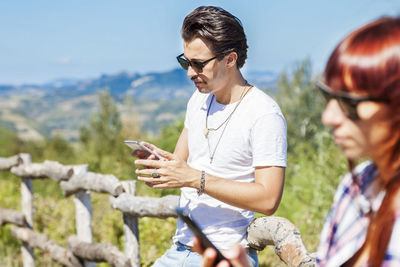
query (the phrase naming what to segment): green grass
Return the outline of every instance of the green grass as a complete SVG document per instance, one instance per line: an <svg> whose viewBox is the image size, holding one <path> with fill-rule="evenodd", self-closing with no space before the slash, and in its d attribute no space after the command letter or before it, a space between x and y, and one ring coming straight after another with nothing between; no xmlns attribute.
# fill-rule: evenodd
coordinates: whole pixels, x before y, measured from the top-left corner
<svg viewBox="0 0 400 267"><path fill-rule="evenodd" d="M319 235L325 218L329 211L337 185L341 176L347 172L346 161L333 143L329 133L321 124L320 117L323 104L315 95L309 62L304 62L290 75L283 74L277 84L279 93L276 97L288 124L288 164L284 191L281 203L275 215L287 218L301 231L302 239L308 251L313 252L317 250ZM147 140L168 151L173 150L183 125L182 119L165 127L159 135L150 140L142 133L136 129L125 129L119 119L119 115L107 92L100 94L100 112L89 121L86 128L81 130L80 140L75 148L60 138L55 137L42 142L22 142L12 133L0 127L0 157L7 157L23 152L31 154L34 162L41 162L46 159L58 161L63 164L89 164L89 170L96 173L113 174L120 180L136 179L133 160L129 155L129 150L123 145L121 132L130 132L129 139ZM63 246L67 246L67 237L75 234L74 207L72 197L64 198L57 183L49 180L34 181L35 216L34 221L34 230L47 235ZM139 221L141 262L143 266L150 266L171 244L171 239L176 229L176 219L171 218L164 220L152 218L141 218ZM111 208L107 194L92 193L94 242L110 242L123 251L122 213ZM20 178L2 170L0 174L0 208L8 208L20 210ZM20 242L11 236L9 226L0 227L0 266L21 266L20 249ZM284 266L270 247L259 253L260 266ZM137 186L137 195L159 197L169 194L179 194L179 190L154 190L139 182ZM48 254L36 250L37 266L57 266L51 260Z"/></svg>
<svg viewBox="0 0 400 267"><path fill-rule="evenodd" d="M313 252L317 249L319 235L325 217L330 207L335 189L341 174L346 173L346 164L335 147L329 143L325 148L325 153L330 155L328 162L323 154L306 152L311 148L305 146L289 156L289 164L287 170L285 189L281 203L275 215L287 218L301 231L303 242L309 252ZM51 180L34 180L35 219L34 224L34 230L45 234L50 238L56 241L66 248L68 236L75 234L74 210L73 197L63 198L58 184ZM140 218L139 222L142 266L150 266L171 244L171 239L176 229L176 219L170 218L165 220L152 218ZM99 242L110 242L123 251L122 213L110 207L108 195L92 193L94 241ZM0 198L1 208L20 209L20 178L13 175L4 170L0 175ZM19 252L20 242L14 239L11 235L8 227L0 227L0 256L3 260L2 266L17 266L22 264ZM260 266L279 266L280 261L270 247L259 253ZM159 197L171 193L177 194L178 190L153 191L138 181L137 194L142 195ZM39 266L53 266L50 256L37 250L36 252ZM120 167L124 170L117 171L124 174L125 178L134 178L133 169ZM297 157L297 153L310 155L308 157Z"/></svg>

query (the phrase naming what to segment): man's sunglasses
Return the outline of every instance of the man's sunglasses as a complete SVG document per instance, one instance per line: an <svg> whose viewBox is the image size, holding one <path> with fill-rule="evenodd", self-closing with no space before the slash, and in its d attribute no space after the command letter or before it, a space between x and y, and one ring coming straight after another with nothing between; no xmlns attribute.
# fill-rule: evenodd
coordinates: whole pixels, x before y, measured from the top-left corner
<svg viewBox="0 0 400 267"><path fill-rule="evenodd" d="M385 99L381 99L370 97L358 97L345 93L334 93L327 85L320 81L318 81L314 84L317 86L327 103L332 99L335 99L346 116L352 120L356 121L360 119L357 112L357 105L362 102L368 101L379 102L383 102L387 103L389 101Z"/></svg>
<svg viewBox="0 0 400 267"><path fill-rule="evenodd" d="M178 56L177 55L177 60L180 64L183 69L188 70L189 66L191 66L196 72L201 73L202 73L204 66L209 62L217 58L217 56L216 56L204 61L188 60L182 56L184 56L184 54L183 53Z"/></svg>

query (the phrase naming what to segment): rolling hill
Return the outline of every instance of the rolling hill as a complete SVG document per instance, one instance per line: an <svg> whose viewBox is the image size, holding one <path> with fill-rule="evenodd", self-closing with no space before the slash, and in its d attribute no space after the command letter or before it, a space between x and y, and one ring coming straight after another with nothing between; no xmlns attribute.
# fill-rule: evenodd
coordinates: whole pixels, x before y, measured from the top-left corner
<svg viewBox="0 0 400 267"><path fill-rule="evenodd" d="M141 128L148 132L157 133L162 126L184 116L187 101L195 89L192 83L187 77L185 71L180 68L165 72L152 72L144 74L132 74L125 72L112 75L105 74L93 79L58 79L42 85L23 85L19 86L7 85L0 85L0 125L17 132L21 138L39 140L49 136L60 135L68 140L74 141L78 138L80 126L88 122L88 118L98 110L98 92L108 88L111 96L117 103L123 122L140 123ZM269 72L261 72L249 72L245 75L249 81L261 88L275 88L276 74Z"/></svg>

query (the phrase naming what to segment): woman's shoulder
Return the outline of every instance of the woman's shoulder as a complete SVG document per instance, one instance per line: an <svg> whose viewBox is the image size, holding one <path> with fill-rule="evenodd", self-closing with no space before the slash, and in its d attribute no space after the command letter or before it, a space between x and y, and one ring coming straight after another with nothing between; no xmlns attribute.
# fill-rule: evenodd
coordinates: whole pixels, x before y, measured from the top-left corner
<svg viewBox="0 0 400 267"><path fill-rule="evenodd" d="M334 199L334 204L338 202L349 193L350 189L355 186L353 178L354 176L356 179L358 184L363 192L373 180L376 175L376 168L374 164L370 161L366 161L357 165L352 171L345 174L341 180L337 188Z"/></svg>
<svg viewBox="0 0 400 267"><path fill-rule="evenodd" d="M353 177L355 177L358 185L361 187L366 186L371 183L376 176L377 172L377 169L373 162L369 161L364 161L356 166L352 171L347 173L344 177L342 181L343 184L343 182L348 185L348 184L353 183Z"/></svg>
<svg viewBox="0 0 400 267"><path fill-rule="evenodd" d="M366 189L372 182L377 176L378 172L378 170L373 162L369 161L366 161L356 166L355 170L354 168L354 173L356 177L358 185L360 186L362 192L364 192Z"/></svg>
<svg viewBox="0 0 400 267"><path fill-rule="evenodd" d="M356 166L353 171L355 175L360 176L364 176L369 174L373 174L375 172L376 168L372 161L364 161Z"/></svg>

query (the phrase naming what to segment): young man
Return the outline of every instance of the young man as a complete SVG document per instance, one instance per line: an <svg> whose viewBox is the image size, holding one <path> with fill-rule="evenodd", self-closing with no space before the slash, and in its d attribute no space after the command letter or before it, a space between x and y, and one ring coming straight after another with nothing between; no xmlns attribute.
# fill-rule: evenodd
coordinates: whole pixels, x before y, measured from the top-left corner
<svg viewBox="0 0 400 267"><path fill-rule="evenodd" d="M182 188L179 206L185 210L193 220L197 222L209 239L220 249L227 249L238 242L247 248L246 230L253 217L253 210L270 216L278 207L283 190L286 161L286 127L285 120L277 104L263 92L247 83L240 71L247 57L247 43L243 28L239 19L221 8L209 6L197 8L186 17L183 23L182 30L184 53L176 57L198 89L188 102L184 128L177 143L174 154L163 151L151 145L146 144L167 160L135 160L136 164L148 167L137 171L139 180L154 188ZM159 259L155 262L154 266L201 266L202 258L190 249L193 244L193 234L182 221L178 220L177 230L173 239L174 245ZM253 250L247 249L251 264L257 266L257 253Z"/></svg>

